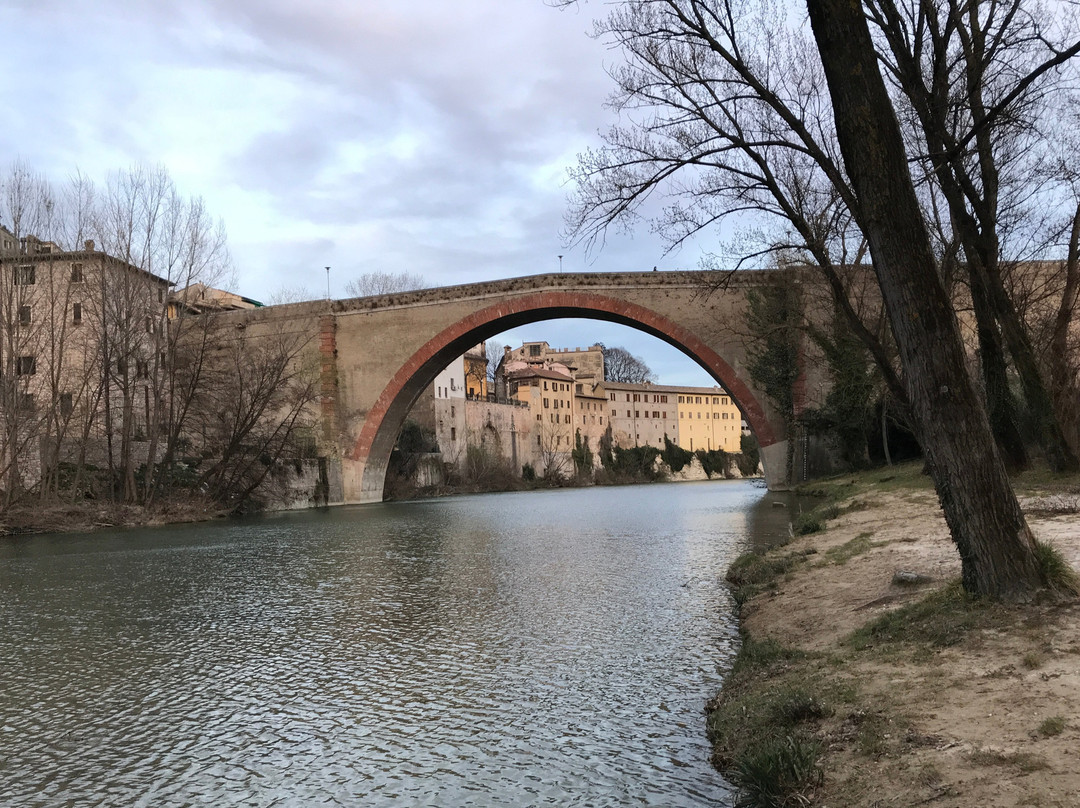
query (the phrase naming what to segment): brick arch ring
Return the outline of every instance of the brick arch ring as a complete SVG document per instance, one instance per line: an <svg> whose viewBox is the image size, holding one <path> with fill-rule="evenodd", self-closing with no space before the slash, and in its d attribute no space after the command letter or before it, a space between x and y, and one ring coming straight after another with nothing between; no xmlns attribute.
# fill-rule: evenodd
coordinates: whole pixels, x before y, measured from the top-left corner
<svg viewBox="0 0 1080 808"><path fill-rule="evenodd" d="M741 410L762 448L780 440L758 400L726 360L689 330L643 306L597 294L556 291L544 291L485 307L454 323L429 340L406 361L383 390L369 411L349 458L363 464L362 490L380 498L390 453L408 411L422 391L447 364L470 347L510 327L546 319L581 317L617 322L651 334L678 348L701 364L727 391Z"/></svg>

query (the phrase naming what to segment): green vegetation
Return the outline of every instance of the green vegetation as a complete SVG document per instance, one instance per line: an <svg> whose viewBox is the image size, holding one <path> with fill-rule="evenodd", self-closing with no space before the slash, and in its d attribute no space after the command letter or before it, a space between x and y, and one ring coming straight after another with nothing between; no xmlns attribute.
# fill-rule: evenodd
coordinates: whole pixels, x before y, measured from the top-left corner
<svg viewBox="0 0 1080 808"><path fill-rule="evenodd" d="M823 697L817 682L784 675L779 671L788 662L806 658L802 653L771 642L758 642L745 635L741 648L721 694L708 705L708 734L714 745L713 761L739 791L736 805L757 808L803 804L822 777L819 762L821 748L813 732L822 718L831 714L832 708ZM761 685L765 679L771 680L768 686Z"/></svg>
<svg viewBox="0 0 1080 808"><path fill-rule="evenodd" d="M722 450L697 450L695 454L708 478L712 478L713 474L717 474L726 475L730 465L730 455Z"/></svg>
<svg viewBox="0 0 1080 808"><path fill-rule="evenodd" d="M1051 737L1056 736L1062 733L1066 725L1065 719L1061 716L1054 716L1048 718L1041 722L1038 728L1038 734L1044 737Z"/></svg>
<svg viewBox="0 0 1080 808"><path fill-rule="evenodd" d="M665 433L664 442L664 449L661 454L661 458L674 474L681 471L685 466L691 462L694 456L692 452L681 447L671 441Z"/></svg>
<svg viewBox="0 0 1080 808"><path fill-rule="evenodd" d="M1040 568L1043 580L1049 590L1067 596L1075 596L1080 594L1080 576L1065 559L1059 550L1047 543L1036 540L1036 558Z"/></svg>
<svg viewBox="0 0 1080 808"><path fill-rule="evenodd" d="M1007 608L987 599L967 594L958 580L916 601L881 615L853 633L849 639L850 647L860 651L888 645L907 644L933 648L942 648L957 645L973 630L1004 625L1013 622L1014 613Z"/></svg>
<svg viewBox="0 0 1080 808"><path fill-rule="evenodd" d="M780 555L773 553L763 555L751 552L740 555L727 571L726 579L733 587L733 596L737 603L742 603L760 592L775 589L778 578L792 571L806 560L808 556L815 554L815 550L807 550Z"/></svg>

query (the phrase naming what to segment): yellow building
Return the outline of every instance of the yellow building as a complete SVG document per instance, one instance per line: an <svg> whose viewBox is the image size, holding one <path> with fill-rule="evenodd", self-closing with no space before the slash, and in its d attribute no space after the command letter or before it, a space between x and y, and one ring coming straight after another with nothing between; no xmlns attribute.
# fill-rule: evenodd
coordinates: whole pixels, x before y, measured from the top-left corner
<svg viewBox="0 0 1080 808"><path fill-rule="evenodd" d="M677 398L678 424L677 433L679 446L690 451L719 449L728 452L739 452L741 448L741 413L725 390L719 387L707 388L681 388Z"/></svg>

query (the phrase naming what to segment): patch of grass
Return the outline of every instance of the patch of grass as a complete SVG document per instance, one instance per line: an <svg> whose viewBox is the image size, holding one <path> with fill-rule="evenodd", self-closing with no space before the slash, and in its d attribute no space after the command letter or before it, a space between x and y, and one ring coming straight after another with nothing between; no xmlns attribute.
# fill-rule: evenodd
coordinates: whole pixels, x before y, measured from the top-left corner
<svg viewBox="0 0 1080 808"><path fill-rule="evenodd" d="M738 791L735 803L736 808L776 808L808 804L808 793L821 782L823 774L819 765L820 747L816 742L790 736L785 738L770 738L746 751L731 768L724 772Z"/></svg>
<svg viewBox="0 0 1080 808"><path fill-rule="evenodd" d="M882 615L853 632L848 639L849 645L858 651L890 644L905 643L941 648L958 644L973 630L1000 624L1011 615L1006 608L986 599L975 598L964 591L958 581L928 595L924 598Z"/></svg>
<svg viewBox="0 0 1080 808"><path fill-rule="evenodd" d="M778 578L790 572L804 562L807 556L816 553L815 549L784 554L747 552L740 555L730 566L725 578L733 587L733 595L737 603L741 605L759 592L774 588Z"/></svg>
<svg viewBox="0 0 1080 808"><path fill-rule="evenodd" d="M1065 559L1061 552L1051 544L1036 540L1036 556L1044 582L1048 588L1057 593L1072 596L1080 595L1080 576Z"/></svg>
<svg viewBox="0 0 1080 808"><path fill-rule="evenodd" d="M792 528L797 535L808 535L822 531L824 528L824 521L817 510L799 515L793 523Z"/></svg>
<svg viewBox="0 0 1080 808"><path fill-rule="evenodd" d="M752 676L781 662L785 662L805 659L806 654L800 650L783 645L771 639L757 640L744 633L739 651L733 663L729 677L734 678Z"/></svg>
<svg viewBox="0 0 1080 808"><path fill-rule="evenodd" d="M1066 725L1066 720L1061 716L1053 716L1042 721L1038 728L1038 734L1044 737L1051 737L1056 736L1062 733Z"/></svg>
<svg viewBox="0 0 1080 808"><path fill-rule="evenodd" d="M830 549L825 552L826 558L834 564L842 565L852 558L882 544L869 541L873 534L869 532L863 532L844 544Z"/></svg>
<svg viewBox="0 0 1080 808"><path fill-rule="evenodd" d="M1051 768L1043 756L1025 752L1006 752L989 749L975 749L969 756L970 761L975 765L986 766L1015 766L1022 772L1028 773Z"/></svg>
<svg viewBox="0 0 1080 808"><path fill-rule="evenodd" d="M1025 667L1030 670L1035 670L1041 668L1045 661L1044 657L1037 651L1030 651L1024 655L1022 662Z"/></svg>

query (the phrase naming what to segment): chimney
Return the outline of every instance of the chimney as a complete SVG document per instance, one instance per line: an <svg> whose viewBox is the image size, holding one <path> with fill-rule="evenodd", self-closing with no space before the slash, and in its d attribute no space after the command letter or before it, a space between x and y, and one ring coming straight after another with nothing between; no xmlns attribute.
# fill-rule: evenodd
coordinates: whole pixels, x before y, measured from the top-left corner
<svg viewBox="0 0 1080 808"><path fill-rule="evenodd" d="M87 252L93 252L95 249L95 242L91 239L87 239L84 244L84 250Z"/></svg>

